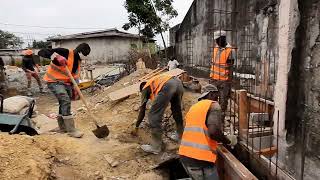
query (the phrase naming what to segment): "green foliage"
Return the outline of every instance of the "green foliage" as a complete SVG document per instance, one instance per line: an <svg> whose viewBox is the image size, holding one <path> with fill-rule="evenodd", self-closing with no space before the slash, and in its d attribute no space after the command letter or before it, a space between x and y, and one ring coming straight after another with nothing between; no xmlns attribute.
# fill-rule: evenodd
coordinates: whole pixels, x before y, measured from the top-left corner
<svg viewBox="0 0 320 180"><path fill-rule="evenodd" d="M169 20L170 20L178 15L177 11L172 7L173 0L126 0L124 6L127 9L129 22L123 25L123 29L127 30L134 27L138 28L140 33L150 38L154 37L158 33L168 30L169 26ZM160 17L156 14L160 14Z"/></svg>
<svg viewBox="0 0 320 180"><path fill-rule="evenodd" d="M13 48L17 47L21 47L21 46L23 43L22 39L13 34L9 32L0 30L0 49Z"/></svg>
<svg viewBox="0 0 320 180"><path fill-rule="evenodd" d="M38 41L34 40L32 44L32 48L37 49L49 48L51 44L51 42L45 41Z"/></svg>
<svg viewBox="0 0 320 180"><path fill-rule="evenodd" d="M40 58L40 62L42 63L39 63L43 66L49 65L51 62L51 60L46 58Z"/></svg>

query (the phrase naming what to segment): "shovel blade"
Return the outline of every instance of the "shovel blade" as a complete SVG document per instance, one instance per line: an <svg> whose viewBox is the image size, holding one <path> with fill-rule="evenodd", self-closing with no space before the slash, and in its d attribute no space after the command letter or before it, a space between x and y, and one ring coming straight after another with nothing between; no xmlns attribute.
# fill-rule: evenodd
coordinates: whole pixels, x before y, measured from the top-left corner
<svg viewBox="0 0 320 180"><path fill-rule="evenodd" d="M110 131L109 130L107 126L105 124L104 126L98 127L94 130L92 131L94 135L98 138L104 138L108 136Z"/></svg>

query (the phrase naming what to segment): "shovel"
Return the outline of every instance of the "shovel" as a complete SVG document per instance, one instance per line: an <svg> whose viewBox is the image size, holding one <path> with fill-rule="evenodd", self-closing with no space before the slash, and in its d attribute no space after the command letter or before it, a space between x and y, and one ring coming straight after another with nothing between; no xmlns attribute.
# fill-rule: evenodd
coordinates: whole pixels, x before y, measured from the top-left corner
<svg viewBox="0 0 320 180"><path fill-rule="evenodd" d="M96 129L92 131L94 135L98 138L104 138L108 136L109 134L109 130L107 126L105 125L101 126L101 127L99 126L95 116L94 116L85 99L80 89L74 79L69 69L67 68L66 67L66 71L73 84L73 85L78 93L82 102L85 106L87 109L89 114L92 118L91 119L96 126Z"/></svg>

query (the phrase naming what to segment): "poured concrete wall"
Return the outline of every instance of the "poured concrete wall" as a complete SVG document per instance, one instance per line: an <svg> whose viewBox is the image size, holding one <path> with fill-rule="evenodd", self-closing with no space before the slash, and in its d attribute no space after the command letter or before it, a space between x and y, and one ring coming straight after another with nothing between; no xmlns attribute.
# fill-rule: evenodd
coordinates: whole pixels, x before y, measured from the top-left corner
<svg viewBox="0 0 320 180"><path fill-rule="evenodd" d="M278 10L277 1L253 0L195 0L177 31L175 26L170 33L171 37L171 44L175 45L177 59L185 64L186 67L192 67L205 72L204 75L209 78L209 70L211 63L212 50L215 45L213 38L213 32L221 29L227 31L227 41L237 52L237 61L235 64L238 72L248 74L254 74L257 78L257 85L263 84L264 90L261 90L254 87L253 93L259 93L272 99L276 75L275 71L278 59L278 45L277 41L278 37ZM219 13L219 9L224 12ZM269 77L264 77L266 73Z"/></svg>

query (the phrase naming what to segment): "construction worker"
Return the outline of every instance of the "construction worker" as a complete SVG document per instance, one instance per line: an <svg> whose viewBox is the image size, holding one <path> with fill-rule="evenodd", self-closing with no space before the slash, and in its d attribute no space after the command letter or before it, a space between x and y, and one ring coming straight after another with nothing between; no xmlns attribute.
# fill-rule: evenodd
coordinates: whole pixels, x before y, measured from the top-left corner
<svg viewBox="0 0 320 180"><path fill-rule="evenodd" d="M180 65L178 61L177 61L175 57L172 57L169 61L167 65L167 67L169 71L174 69L178 68L179 64Z"/></svg>
<svg viewBox="0 0 320 180"><path fill-rule="evenodd" d="M1 56L0 59L0 93L3 93L1 92L7 88L5 88L6 86L6 78L5 67L4 67L5 65L3 60Z"/></svg>
<svg viewBox="0 0 320 180"><path fill-rule="evenodd" d="M49 57L54 56L50 64L44 77L48 87L56 97L59 103L59 114L57 118L58 123L59 127L59 132L63 133L66 132L72 137L81 138L84 134L77 129L75 127L74 119L71 113L71 106L72 90L73 88L72 83L65 69L68 68L76 80L79 77L81 60L80 55L87 56L91 50L90 46L86 43L83 43L79 45L74 50L70 49L59 48L53 49L45 49L40 51L39 54L40 56L48 58Z"/></svg>
<svg viewBox="0 0 320 180"><path fill-rule="evenodd" d="M28 83L27 88L27 94L28 96L32 96L31 85L32 81L32 77L35 78L38 84L40 91L40 93L44 93L43 87L39 76L40 68L39 70L39 65L34 62L33 55L33 51L29 49L24 51L23 52L24 56L22 60L22 69L25 71Z"/></svg>
<svg viewBox="0 0 320 180"><path fill-rule="evenodd" d="M211 71L210 75L211 79L211 84L215 85L218 89L220 93L219 98L219 102L221 106L222 114L222 119L224 120L226 112L228 105L228 99L230 98L232 78L232 67L236 58L236 54L234 50L235 49L232 49L231 45L227 43L226 36L226 31L219 30L219 31L214 32L214 38L216 42L216 45L213 50L212 61Z"/></svg>
<svg viewBox="0 0 320 180"><path fill-rule="evenodd" d="M221 121L221 109L219 103L217 102L219 94L217 87L210 84L203 87L201 95L198 100L199 102L192 106L186 115L185 120L186 122L178 153L180 156L180 160L190 176L196 180L217 180L219 179L215 163L217 158L216 150L219 142L233 146L238 142L234 135L225 137L223 134L223 121Z"/></svg>
<svg viewBox="0 0 320 180"><path fill-rule="evenodd" d="M146 106L149 99L153 100L151 108L148 115L149 122L151 129L152 141L151 145L142 145L141 147L143 151L155 154L157 154L161 152L163 148L162 133L162 129L161 125L165 110L170 101L171 107L172 115L176 123L177 132L170 137L173 140L178 141L181 137L183 130L183 121L181 109L181 104L183 93L183 85L180 79L176 77L167 75L159 75L152 78L146 82L141 83L140 87L141 95L141 103L140 110L138 118L136 125L136 131L144 118L145 114Z"/></svg>

